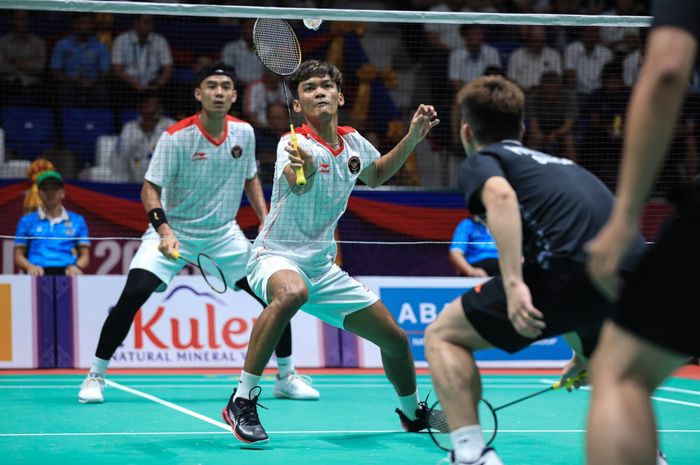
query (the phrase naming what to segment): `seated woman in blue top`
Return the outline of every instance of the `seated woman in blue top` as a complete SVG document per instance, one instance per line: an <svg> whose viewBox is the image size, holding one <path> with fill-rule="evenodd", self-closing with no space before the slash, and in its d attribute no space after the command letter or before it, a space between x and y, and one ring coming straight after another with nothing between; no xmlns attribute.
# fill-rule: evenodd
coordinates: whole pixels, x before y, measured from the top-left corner
<svg viewBox="0 0 700 465"><path fill-rule="evenodd" d="M498 253L495 242L485 224L478 217L470 217L461 221L455 230L450 248L450 261L459 275L473 277L483 277L499 275Z"/></svg>
<svg viewBox="0 0 700 465"><path fill-rule="evenodd" d="M82 216L65 210L62 204L65 195L62 176L57 171L44 171L37 179L37 183L41 205L37 210L22 217L17 226L14 257L17 266L32 276L53 275L64 275L73 276L82 274L89 263L89 245L87 224Z"/></svg>

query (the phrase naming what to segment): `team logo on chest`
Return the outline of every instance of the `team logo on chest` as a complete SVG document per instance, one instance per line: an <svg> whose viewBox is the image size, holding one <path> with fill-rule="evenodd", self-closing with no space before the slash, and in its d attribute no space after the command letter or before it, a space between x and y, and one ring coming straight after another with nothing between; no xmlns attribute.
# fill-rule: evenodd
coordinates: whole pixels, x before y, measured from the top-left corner
<svg viewBox="0 0 700 465"><path fill-rule="evenodd" d="M360 172L361 168L361 162L358 156L352 156L348 161L348 168L351 174L355 175L356 174Z"/></svg>
<svg viewBox="0 0 700 465"><path fill-rule="evenodd" d="M242 153L242 147L239 145L235 145L231 150L231 154L234 159L237 159L241 157Z"/></svg>

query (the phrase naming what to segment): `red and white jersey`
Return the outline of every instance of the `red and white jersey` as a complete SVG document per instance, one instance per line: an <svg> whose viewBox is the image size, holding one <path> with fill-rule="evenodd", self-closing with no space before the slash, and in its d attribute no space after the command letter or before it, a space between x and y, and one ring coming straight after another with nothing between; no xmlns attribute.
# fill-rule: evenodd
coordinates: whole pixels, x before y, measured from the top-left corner
<svg viewBox="0 0 700 465"><path fill-rule="evenodd" d="M161 200L170 225L176 234L188 237L201 238L223 235L233 224L240 205L245 181L254 177L257 171L255 152L255 138L252 126L248 123L230 116L226 116L226 126L221 140L215 140L205 132L200 124L199 113L173 124L160 138L145 176L146 180L162 188Z"/></svg>
<svg viewBox="0 0 700 465"><path fill-rule="evenodd" d="M334 234L337 223L346 209L349 197L361 172L379 158L381 154L352 127L338 127L339 148L333 149L307 125L296 129L299 145L314 158L317 170L313 175L313 184L308 191L300 195L293 194L282 171L289 163L289 155L284 149L290 139L290 133L283 136L278 144L275 177L270 210L264 225L254 244L254 252L258 254L271 253L284 256L295 263L309 276L317 276L326 272L334 262L337 250Z"/></svg>

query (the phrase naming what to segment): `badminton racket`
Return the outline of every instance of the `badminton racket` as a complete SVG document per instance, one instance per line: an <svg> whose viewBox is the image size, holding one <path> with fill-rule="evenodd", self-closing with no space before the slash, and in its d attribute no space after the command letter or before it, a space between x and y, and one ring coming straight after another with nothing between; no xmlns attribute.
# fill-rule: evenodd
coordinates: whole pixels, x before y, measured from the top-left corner
<svg viewBox="0 0 700 465"><path fill-rule="evenodd" d="M548 392L562 388L570 389L587 378L587 371L582 371L579 375L573 378L568 378L563 382L557 381L548 387L541 390L496 407L484 398L480 400L478 408L479 412L479 418L482 431L492 433L487 442L487 446L491 445L496 437L498 429L498 419L497 412L503 409ZM448 427L446 432L433 427L429 424L428 431L433 442L441 449L450 452L453 448ZM439 401L432 405L431 411L439 408Z"/></svg>
<svg viewBox="0 0 700 465"><path fill-rule="evenodd" d="M288 112L292 146L296 151L298 147L298 140L294 129L286 82L284 77L293 74L299 67L302 58L300 44L292 28L285 20L280 19L258 18L254 24L253 39L257 56L262 63L268 70L282 78L284 97ZM297 185L302 186L306 184L306 180L302 166L295 171Z"/></svg>
<svg viewBox="0 0 700 465"><path fill-rule="evenodd" d="M182 260L191 265L199 270L203 278L210 288L214 291L221 294L225 293L228 287L223 273L214 260L203 252L198 254L196 262L190 260L182 256L177 249L170 254L173 258Z"/></svg>

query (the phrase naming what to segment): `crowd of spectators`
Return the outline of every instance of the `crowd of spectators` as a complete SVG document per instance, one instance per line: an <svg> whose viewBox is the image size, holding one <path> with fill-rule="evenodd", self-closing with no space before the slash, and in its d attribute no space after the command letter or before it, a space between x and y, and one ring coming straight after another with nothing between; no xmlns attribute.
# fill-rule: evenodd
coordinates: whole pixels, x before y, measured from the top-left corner
<svg viewBox="0 0 700 465"><path fill-rule="evenodd" d="M252 20L233 20L229 18L183 18L172 17L79 14L70 16L70 28L42 33L46 13L13 11L10 32L0 37L0 95L2 106L50 107L56 110L68 107L110 108L114 115L114 135L121 134L110 167L114 173L112 180L138 182L145 170L155 141L171 121L191 114L194 106L190 81L198 68L220 58L236 68L238 101L234 107L235 115L252 123L260 138L258 149L263 176L265 164L274 159L275 139L288 128L280 80L262 68L252 45ZM399 82L404 68L418 69L428 85L415 84L412 93L439 108L443 122L430 140L434 150L457 154L456 117L452 110L454 93L471 79L486 74L504 74L528 92L526 143L540 150L578 161L613 187L629 89L635 81L643 59L643 29L632 27L559 27L417 23L400 25L402 54L410 56L410 66L401 65L396 55L386 60L396 68ZM628 0L415 0L408 2L381 2L383 9L469 12L641 15L648 13L646 3ZM672 178L683 180L697 172L696 127L697 99L688 99L666 172ZM365 53L347 45L359 42L336 42L337 37L362 36L362 25L330 33L328 23L319 33L326 44L299 30L303 46L318 58L339 57L341 69L348 69ZM262 1L260 5L335 8L372 8L376 1ZM376 97L375 85L360 89L361 71L358 66L357 74L345 73L344 90L350 103L343 114L356 115L351 105L370 88ZM372 119L363 130L377 134L380 147L390 136L385 121L381 127ZM391 74L385 71L369 75L388 89ZM181 3L241 5L247 2L229 0ZM72 124L57 117L57 125ZM57 136L55 145L59 148L64 144ZM65 21L69 15L53 13ZM193 31L203 31L192 38Z"/></svg>

